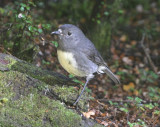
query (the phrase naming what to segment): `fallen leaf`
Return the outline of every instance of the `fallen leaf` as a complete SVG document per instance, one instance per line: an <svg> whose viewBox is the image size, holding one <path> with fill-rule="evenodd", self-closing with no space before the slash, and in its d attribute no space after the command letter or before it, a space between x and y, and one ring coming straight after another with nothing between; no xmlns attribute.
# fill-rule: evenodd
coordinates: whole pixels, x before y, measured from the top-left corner
<svg viewBox="0 0 160 127"><path fill-rule="evenodd" d="M101 124L105 126L106 126L110 125L105 121L102 121Z"/></svg>
<svg viewBox="0 0 160 127"><path fill-rule="evenodd" d="M95 112L95 110L91 110L87 112L83 112L83 114L86 118L90 118L91 116L95 115L96 110Z"/></svg>
<svg viewBox="0 0 160 127"><path fill-rule="evenodd" d="M120 38L120 41L125 42L127 40L127 36L126 35L122 35Z"/></svg>
<svg viewBox="0 0 160 127"><path fill-rule="evenodd" d="M128 65L132 65L133 64L131 59L127 57L123 57L122 60L122 61Z"/></svg>
<svg viewBox="0 0 160 127"><path fill-rule="evenodd" d="M137 41L133 40L132 39L131 44L132 46L137 44Z"/></svg>
<svg viewBox="0 0 160 127"><path fill-rule="evenodd" d="M134 90L133 94L134 92L134 95L138 96L139 94L138 90Z"/></svg>
<svg viewBox="0 0 160 127"><path fill-rule="evenodd" d="M132 82L131 82L127 85L123 85L123 89L126 91L130 91L130 90L135 88L135 84Z"/></svg>

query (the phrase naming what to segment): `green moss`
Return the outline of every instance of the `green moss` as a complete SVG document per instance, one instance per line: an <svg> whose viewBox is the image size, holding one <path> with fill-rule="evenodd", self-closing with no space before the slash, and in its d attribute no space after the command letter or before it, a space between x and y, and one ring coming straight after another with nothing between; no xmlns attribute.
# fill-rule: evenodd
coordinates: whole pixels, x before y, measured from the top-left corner
<svg viewBox="0 0 160 127"><path fill-rule="evenodd" d="M0 61L0 70L11 70L16 71L27 74L35 78L45 82L49 84L53 84L53 80L55 84L56 83L63 83L61 82L66 81L69 80L65 77L61 78L63 79L58 78L63 76L58 74L58 73L46 71L41 69L41 68L36 67L31 64L24 61L18 59L14 57L9 55L2 54L0 55L5 58L3 58L4 63L1 63Z"/></svg>
<svg viewBox="0 0 160 127"><path fill-rule="evenodd" d="M12 102L8 103L4 108L0 110L0 123L4 122L5 121L11 125L15 126L13 127L22 126L28 126L41 127L46 125L50 126L59 127L65 126L64 127L76 127L80 126L81 118L77 114L72 111L65 108L64 107L60 102L52 100L44 96L34 95L35 94L30 94L29 96L23 97L19 100Z"/></svg>
<svg viewBox="0 0 160 127"><path fill-rule="evenodd" d="M67 98L71 98L72 101L73 99L73 103L75 99L76 101L76 94L77 96L75 88L71 87L62 86L64 87L62 87L56 86L51 90L55 91L53 92L57 94L55 95L59 95L58 96L61 100L66 101L69 99Z"/></svg>
<svg viewBox="0 0 160 127"><path fill-rule="evenodd" d="M10 82L6 82L5 80L5 76L1 74L3 73L0 72L0 99L7 98L8 100L11 99L12 96L14 96L14 92L13 94L12 90L14 88L10 87L11 82L10 84ZM7 79L7 76L6 77ZM9 77L8 76L8 78L9 78ZM1 107L1 106L0 105L0 107Z"/></svg>
<svg viewBox="0 0 160 127"><path fill-rule="evenodd" d="M44 84L31 78L26 75L19 72L14 71L10 71L8 72L3 72L5 73L0 72L0 98L2 101L5 97L5 101L7 99L5 102L1 101L0 106L0 126L5 127L15 127L19 126L24 127L28 126L39 127L53 127L51 126L58 127L76 127L80 126L81 121L81 117L77 114L71 110L67 109L58 101L53 100L39 93L39 88L33 86L44 85L44 86L47 84Z"/></svg>
<svg viewBox="0 0 160 127"><path fill-rule="evenodd" d="M74 102L78 96L78 92L75 88L71 87L63 86L59 85L59 79L62 79L60 84L63 84L68 81L73 85L73 82L70 82L70 80L66 79L62 76L56 73L43 70L25 62L4 54L4 57L2 53L3 60L0 64L4 65L0 70L0 123L0 127L29 127L27 126L36 127L78 127L82 127L86 124L78 114L72 110L66 108L66 105L52 99L55 98L61 100L68 103L74 103ZM81 109L87 108L84 106L88 96L87 92L83 94L82 98L78 104ZM39 79L34 78L38 77ZM49 82L49 84L46 83Z"/></svg>
<svg viewBox="0 0 160 127"><path fill-rule="evenodd" d="M62 86L64 87L62 87L56 86L52 88L52 89L56 95L57 96L61 99L60 100L64 101L65 102L73 104L76 100L79 95L80 94L78 93L82 91L80 89L79 92L75 88L71 87ZM85 110L89 109L86 107L86 103L88 103L88 102L91 98L88 93L89 92L84 92L82 96L81 97L80 102L79 100L78 105L81 109Z"/></svg>
<svg viewBox="0 0 160 127"><path fill-rule="evenodd" d="M12 56L12 57L9 56L8 57L5 57L5 60L9 61L9 64L7 64L7 67L10 69L11 69L11 67L17 63L17 60L15 59L15 57ZM13 58L12 57L13 57Z"/></svg>
<svg viewBox="0 0 160 127"><path fill-rule="evenodd" d="M9 63L8 67L12 70L27 74L32 77L42 81L48 84L53 85L53 83L61 84L68 81L70 80L64 76L61 75L57 73L44 70L43 70L40 68L36 67L29 63L27 63L24 61L20 61L10 58L11 63Z"/></svg>

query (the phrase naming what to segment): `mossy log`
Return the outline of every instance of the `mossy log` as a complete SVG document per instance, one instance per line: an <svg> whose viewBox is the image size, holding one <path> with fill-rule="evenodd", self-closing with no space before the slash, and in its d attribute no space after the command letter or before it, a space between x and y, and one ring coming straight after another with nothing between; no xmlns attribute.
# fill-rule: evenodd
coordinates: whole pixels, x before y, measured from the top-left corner
<svg viewBox="0 0 160 127"><path fill-rule="evenodd" d="M68 78L58 73L44 70L24 61L18 59L10 55L0 53L0 126L5 127L92 127L96 127L100 126L100 125L91 120L87 119L83 119L76 111L77 110L73 110L66 108L74 102L78 95L78 90L73 87L74 83ZM79 106L82 110L86 109L86 104L88 101L89 97L87 93L85 93L80 101Z"/></svg>

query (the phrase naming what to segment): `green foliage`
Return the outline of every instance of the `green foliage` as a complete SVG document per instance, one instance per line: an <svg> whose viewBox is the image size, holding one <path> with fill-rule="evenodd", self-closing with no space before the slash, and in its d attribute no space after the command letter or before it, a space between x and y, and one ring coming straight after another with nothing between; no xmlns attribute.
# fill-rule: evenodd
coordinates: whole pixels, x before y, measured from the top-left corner
<svg viewBox="0 0 160 127"><path fill-rule="evenodd" d="M145 127L147 127L144 121L140 119L138 119L137 122L134 122L132 123L128 121L128 123L129 127L134 127L139 125Z"/></svg>
<svg viewBox="0 0 160 127"><path fill-rule="evenodd" d="M119 104L117 102L113 102L109 100L109 104L113 106L113 105L116 106Z"/></svg>
<svg viewBox="0 0 160 127"><path fill-rule="evenodd" d="M152 109L155 107L152 103L147 104L143 105L147 108Z"/></svg>
<svg viewBox="0 0 160 127"><path fill-rule="evenodd" d="M129 112L128 106L129 105L125 103L122 108L121 106L119 109L124 112L127 113Z"/></svg>
<svg viewBox="0 0 160 127"><path fill-rule="evenodd" d="M92 30L91 37L92 35L92 40L96 46L103 56L108 56L105 54L109 53L109 49L111 44L112 35L116 32L115 30L117 30L120 25L120 24L125 23L126 19L126 16L124 19L124 12L122 6L122 0L118 0L111 2L110 0L105 2L104 1L98 2L97 1L98 5L96 6L92 9L99 10L93 14L92 15L91 19L94 24L94 29L90 29ZM115 28L116 26L116 29Z"/></svg>
<svg viewBox="0 0 160 127"><path fill-rule="evenodd" d="M51 43L53 43L56 48L58 47L58 43L55 41L51 41Z"/></svg>
<svg viewBox="0 0 160 127"><path fill-rule="evenodd" d="M28 0L28 1L25 5L25 1L24 3L15 2L15 3L17 6L17 8L15 10L16 18L15 16L17 25L13 26L16 28L14 29L19 28L20 28L22 33L19 34L22 36L27 36L27 35L29 36L34 35L32 36L36 35L40 35L38 34L43 32L42 31L41 28L36 27L36 25L33 25L33 20L30 14L31 12L31 8L36 6L35 5L33 2L32 2ZM21 34L25 33L24 34L24 35ZM20 7L20 11L19 9Z"/></svg>
<svg viewBox="0 0 160 127"><path fill-rule="evenodd" d="M115 106L121 111L122 111L128 115L126 116L130 115L131 117L131 114L129 113L135 112L137 116L136 117L138 118L133 121L129 121L126 123L130 126L129 127L141 126L146 127L147 125L148 124L144 121L146 118L146 112L151 112L155 115L159 115L160 113L160 111L156 109L160 106L159 105L158 103L148 103L144 100L138 97L133 97L129 96L127 97L128 101L124 102L123 101L123 99L121 103L123 103L122 105L121 105L117 103L115 103L111 101L109 101L110 105ZM143 115L143 119L142 117Z"/></svg>
<svg viewBox="0 0 160 127"><path fill-rule="evenodd" d="M132 123L128 121L128 123L129 127L133 127L139 125L136 123Z"/></svg>
<svg viewBox="0 0 160 127"><path fill-rule="evenodd" d="M8 102L8 98L4 97L5 98L0 98L0 105L4 104Z"/></svg>
<svg viewBox="0 0 160 127"><path fill-rule="evenodd" d="M142 101L142 99L138 97L136 97L135 100L136 104L140 104Z"/></svg>
<svg viewBox="0 0 160 127"><path fill-rule="evenodd" d="M158 79L158 75L152 71L148 70L150 71L146 71L141 69L140 71L141 75L141 81L145 81L151 83L153 83Z"/></svg>
<svg viewBox="0 0 160 127"><path fill-rule="evenodd" d="M140 1L136 0L136 1L131 0L130 2L123 0L119 0L113 1L111 0L98 2L94 0L93 1L87 0L82 1L72 0L72 6L70 6L70 0L54 1L44 1L38 0L40 1L24 0L17 0L12 4L8 6L7 5L3 8L0 8L0 13L4 18L4 20L0 25L4 25L8 30L0 37L0 41L2 42L6 49L13 52L16 56L20 56L24 53L23 49L26 49L27 46L33 42L34 38L43 34L51 29L51 24L54 28L55 24L60 24L56 21L64 22L62 23L82 24L91 25L88 31L90 31L89 36L95 44L97 48L101 51L103 55L105 55L110 51L105 49L110 47L111 40L113 35L117 34L121 28L126 28L131 23L130 19L136 17L137 13L135 8L139 5L143 5L143 9L147 11L152 8L150 7L151 0L144 1ZM146 26L142 26L137 33L139 35L144 32L153 38L158 38L157 26L154 22L156 19L156 14L148 16L149 22ZM4 17L6 16L9 18Z"/></svg>
<svg viewBox="0 0 160 127"><path fill-rule="evenodd" d="M134 81L136 77L136 76L127 72L122 71L118 71L117 74L118 75L120 75L122 81L126 81L126 79L129 79L130 81Z"/></svg>
<svg viewBox="0 0 160 127"><path fill-rule="evenodd" d="M153 113L156 115L160 115L160 111L159 110L155 110Z"/></svg>
<svg viewBox="0 0 160 127"><path fill-rule="evenodd" d="M160 98L160 91L159 93L160 89L159 87L150 87L152 86L148 87L148 94L150 98L151 99L155 101L158 101Z"/></svg>
<svg viewBox="0 0 160 127"><path fill-rule="evenodd" d="M50 65L50 62L43 60L42 59L42 63L46 65Z"/></svg>
<svg viewBox="0 0 160 127"><path fill-rule="evenodd" d="M14 2L15 3L10 5L12 6L5 6L4 11L5 9L4 13L2 10L1 12L4 17L4 18L0 23L5 27L6 31L3 32L1 38L0 36L0 41L1 41L3 46L11 52L18 57L25 59L27 58L32 59L32 57L34 50L34 46L35 48L33 41L36 37L42 35L40 34L44 33L44 30L49 30L51 27L51 25L46 23L42 24L42 22L35 20L33 10L36 6L34 2L31 0L26 0L28 1L22 0L18 0ZM8 15L7 16L7 17L4 16Z"/></svg>

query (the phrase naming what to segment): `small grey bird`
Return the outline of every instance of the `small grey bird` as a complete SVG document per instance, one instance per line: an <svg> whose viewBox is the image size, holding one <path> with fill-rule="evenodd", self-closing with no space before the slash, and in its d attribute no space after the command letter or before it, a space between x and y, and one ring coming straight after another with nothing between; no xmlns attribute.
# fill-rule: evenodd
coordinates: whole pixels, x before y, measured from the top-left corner
<svg viewBox="0 0 160 127"><path fill-rule="evenodd" d="M97 72L98 74L105 73L117 84L120 84L120 82L118 78L114 75L108 67L106 63L103 59L100 54L96 49L94 45L84 34L79 28L74 25L70 24L64 24L59 27L58 31L55 31L50 34L54 34L58 35L58 48L57 52L58 58L59 61L62 66L67 72L76 76L82 77L86 77L86 82L79 96L75 102L74 105L80 100L80 98L84 91L86 86L90 79L91 79L94 77L93 73Z"/></svg>

